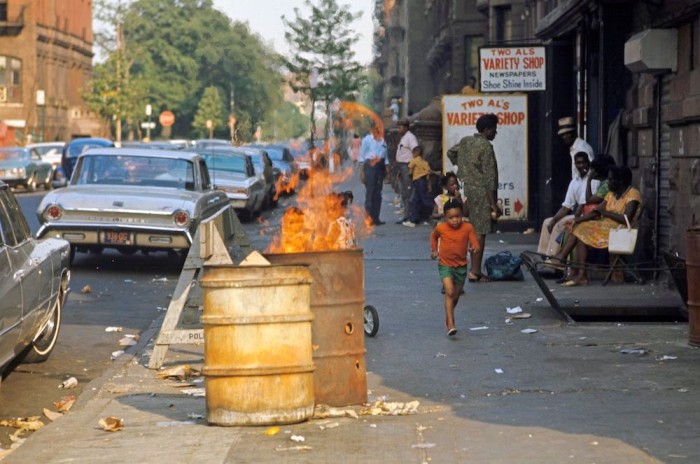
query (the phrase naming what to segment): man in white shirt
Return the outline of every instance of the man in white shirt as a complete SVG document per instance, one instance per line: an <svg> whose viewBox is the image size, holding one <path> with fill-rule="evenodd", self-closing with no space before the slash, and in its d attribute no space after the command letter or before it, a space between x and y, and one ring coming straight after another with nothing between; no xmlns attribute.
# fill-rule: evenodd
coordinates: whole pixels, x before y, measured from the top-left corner
<svg viewBox="0 0 700 464"><path fill-rule="evenodd" d="M552 217L545 219L542 226L538 248L538 253L549 256L555 256L559 250L560 244L557 239L564 229L564 225L570 220L574 218L573 214L579 206L586 204L586 190L589 172L590 163L586 152L582 151L575 154L574 159L574 163L576 170L576 175L569 184L564 202L558 212ZM596 191L601 181L595 180L591 180L591 190Z"/></svg>
<svg viewBox="0 0 700 464"><path fill-rule="evenodd" d="M418 145L418 141L414 134L409 129L409 121L406 119L400 119L397 124L398 131L401 138L398 145L396 156L397 174L399 178L400 192L402 201L403 217L397 224L401 223L408 219L409 213L409 207L412 191L412 181L408 166L413 158L412 151Z"/></svg>
<svg viewBox="0 0 700 464"><path fill-rule="evenodd" d="M585 141L582 138L578 137L575 122L573 117L566 117L558 119L558 134L569 149L572 165L572 180L577 176L577 170L575 164L574 157L576 153L583 152L588 153L589 162L593 160L594 156L593 148Z"/></svg>

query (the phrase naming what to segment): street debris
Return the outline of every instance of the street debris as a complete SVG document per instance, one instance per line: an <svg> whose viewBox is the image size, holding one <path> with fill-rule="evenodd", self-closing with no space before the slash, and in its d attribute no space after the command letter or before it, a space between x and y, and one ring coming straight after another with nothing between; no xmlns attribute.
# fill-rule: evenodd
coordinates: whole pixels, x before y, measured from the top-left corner
<svg viewBox="0 0 700 464"><path fill-rule="evenodd" d="M625 354L633 354L644 355L648 353L648 350L641 348L625 348L627 349L622 349L621 348L620 353Z"/></svg>
<svg viewBox="0 0 700 464"><path fill-rule="evenodd" d="M503 369L499 368L495 368L494 371L494 372L498 374L502 374L504 373Z"/></svg>
<svg viewBox="0 0 700 464"><path fill-rule="evenodd" d="M61 417L63 415L59 412L52 411L46 408L43 408L43 413L49 420L54 421Z"/></svg>
<svg viewBox="0 0 700 464"><path fill-rule="evenodd" d="M538 331L537 329L527 328L520 331L522 332L520 333L529 334L537 333Z"/></svg>
<svg viewBox="0 0 700 464"><path fill-rule="evenodd" d="M485 330L489 328L488 326L481 326L477 327L473 327L468 330L473 331Z"/></svg>
<svg viewBox="0 0 700 464"><path fill-rule="evenodd" d="M278 434L280 430L280 428L276 426L272 426L274 427L270 427L264 431L263 430L263 434L269 436L273 436Z"/></svg>
<svg viewBox="0 0 700 464"><path fill-rule="evenodd" d="M443 358L447 356L445 353L439 352L433 357L438 358Z"/></svg>
<svg viewBox="0 0 700 464"><path fill-rule="evenodd" d="M90 285L86 285L81 289L81 293L87 294L92 293L92 287L91 289Z"/></svg>
<svg viewBox="0 0 700 464"><path fill-rule="evenodd" d="M154 278L153 277L152 282L168 282L168 278L167 277L163 277L161 278Z"/></svg>
<svg viewBox="0 0 700 464"><path fill-rule="evenodd" d="M193 368L189 365L181 365L158 372L158 377L161 379L174 379L182 381L186 381L192 378L201 376L201 372Z"/></svg>
<svg viewBox="0 0 700 464"><path fill-rule="evenodd" d="M365 408L360 411L360 415L388 415L392 416L416 414L418 412L418 408L420 404L417 400L405 403L401 402L386 402L381 400L377 400L370 404L369 408Z"/></svg>
<svg viewBox="0 0 700 464"><path fill-rule="evenodd" d="M164 421L160 422L157 422L156 425L158 427L173 427L182 426L195 425L197 424L193 421Z"/></svg>
<svg viewBox="0 0 700 464"><path fill-rule="evenodd" d="M204 419L204 415L196 413L189 413L187 416L189 419L200 420Z"/></svg>
<svg viewBox="0 0 700 464"><path fill-rule="evenodd" d="M359 415L355 410L349 409L344 409L334 408L327 405L322 404L320 405L316 405L313 417L313 419L339 418L343 417L347 417L355 419L359 419Z"/></svg>
<svg viewBox="0 0 700 464"><path fill-rule="evenodd" d="M665 355L657 358L658 361L673 360L677 359L677 356Z"/></svg>
<svg viewBox="0 0 700 464"><path fill-rule="evenodd" d="M120 347L121 346L132 346L137 344L139 339L139 335L130 334L126 334L124 337L119 340Z"/></svg>
<svg viewBox="0 0 700 464"><path fill-rule="evenodd" d="M420 443L418 444L414 444L413 443L412 448L422 449L426 449L433 448L437 445L434 443Z"/></svg>
<svg viewBox="0 0 700 464"><path fill-rule="evenodd" d="M78 380L74 377L70 377L64 381L57 387L59 388L66 389L70 389L75 388L78 384Z"/></svg>
<svg viewBox="0 0 700 464"><path fill-rule="evenodd" d="M290 438L290 440L298 443L300 442L304 442L305 440L306 439L302 436L298 435L291 435Z"/></svg>
<svg viewBox="0 0 700 464"><path fill-rule="evenodd" d="M123 327L114 326L110 326L105 328L105 332L121 332L123 331Z"/></svg>
<svg viewBox="0 0 700 464"><path fill-rule="evenodd" d="M545 299L542 297L538 297L537 299L536 297L536 302L541 302Z"/></svg>
<svg viewBox="0 0 700 464"><path fill-rule="evenodd" d="M123 350L118 350L111 353L111 360L115 360L125 353L125 351Z"/></svg>
<svg viewBox="0 0 700 464"><path fill-rule="evenodd" d="M319 429L322 430L328 429L332 429L337 427L341 425L337 422L330 422L332 423L322 424L324 425L319 425Z"/></svg>
<svg viewBox="0 0 700 464"><path fill-rule="evenodd" d="M532 314L530 313L522 312L524 313L519 313L514 315L509 318L513 319L527 319L532 317Z"/></svg>
<svg viewBox="0 0 700 464"><path fill-rule="evenodd" d="M102 430L110 432L116 432L122 430L124 427L124 423L123 419L112 416L108 416L110 417L102 418L99 420L98 424Z"/></svg>
<svg viewBox="0 0 700 464"><path fill-rule="evenodd" d="M21 432L30 431L36 431L45 425L42 421L38 420L41 418L38 416L33 416L29 417L17 418L6 420L0 420L0 426L16 428Z"/></svg>
<svg viewBox="0 0 700 464"><path fill-rule="evenodd" d="M53 405L57 408L59 412L64 413L71 409L76 400L76 396L74 395L63 396L58 402L53 402Z"/></svg>
<svg viewBox="0 0 700 464"><path fill-rule="evenodd" d="M515 314L522 313L523 311L523 309L519 306L517 306L512 308L508 307L506 309L507 313L510 314Z"/></svg>
<svg viewBox="0 0 700 464"><path fill-rule="evenodd" d="M179 391L183 392L182 393L195 397L205 397L206 395L205 388L186 388Z"/></svg>
<svg viewBox="0 0 700 464"><path fill-rule="evenodd" d="M686 388L681 388L677 390L678 392L682 393L686 393L690 390Z"/></svg>
<svg viewBox="0 0 700 464"><path fill-rule="evenodd" d="M301 451L310 450L314 449L310 446L306 445L298 445L300 446L286 447L281 447L277 446L276 451Z"/></svg>

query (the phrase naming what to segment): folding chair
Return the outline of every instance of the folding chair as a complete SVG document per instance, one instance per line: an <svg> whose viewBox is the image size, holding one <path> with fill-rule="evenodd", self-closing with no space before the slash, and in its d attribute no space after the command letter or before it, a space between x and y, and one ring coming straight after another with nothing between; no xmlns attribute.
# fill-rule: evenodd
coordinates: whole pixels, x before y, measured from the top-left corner
<svg viewBox="0 0 700 464"><path fill-rule="evenodd" d="M610 230L609 246L608 250L609 254L612 259L608 273L602 284L604 286L609 282L615 272L620 271L624 274L626 272L630 274L634 277L636 283L643 284L643 280L637 271L626 262L624 256L632 255L635 251L637 238L637 229L632 229L629 220L625 214L626 230L620 227Z"/></svg>

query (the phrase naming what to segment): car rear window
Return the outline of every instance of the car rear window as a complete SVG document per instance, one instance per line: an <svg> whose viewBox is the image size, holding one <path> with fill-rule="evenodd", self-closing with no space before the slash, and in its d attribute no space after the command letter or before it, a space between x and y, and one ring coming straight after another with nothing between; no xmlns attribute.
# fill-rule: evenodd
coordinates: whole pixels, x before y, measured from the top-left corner
<svg viewBox="0 0 700 464"><path fill-rule="evenodd" d="M82 158L75 184L133 185L175 188L190 190L194 190L194 171L192 162L184 159L121 155L87 155Z"/></svg>

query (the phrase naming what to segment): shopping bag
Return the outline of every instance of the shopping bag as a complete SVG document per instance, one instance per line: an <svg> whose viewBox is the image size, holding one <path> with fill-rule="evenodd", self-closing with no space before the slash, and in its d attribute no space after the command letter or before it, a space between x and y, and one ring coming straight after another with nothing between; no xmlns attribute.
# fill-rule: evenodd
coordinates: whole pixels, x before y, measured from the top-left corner
<svg viewBox="0 0 700 464"><path fill-rule="evenodd" d="M511 251L504 251L486 259L484 264L487 274L490 279L498 281L510 280L521 281L525 279L521 269L522 259L516 256L512 256Z"/></svg>
<svg viewBox="0 0 700 464"><path fill-rule="evenodd" d="M628 255L633 253L635 248L637 238L638 230L631 228L629 221L626 215L624 215L626 226L622 225L615 229L610 229L609 233L608 248L609 253L616 254L621 254Z"/></svg>

